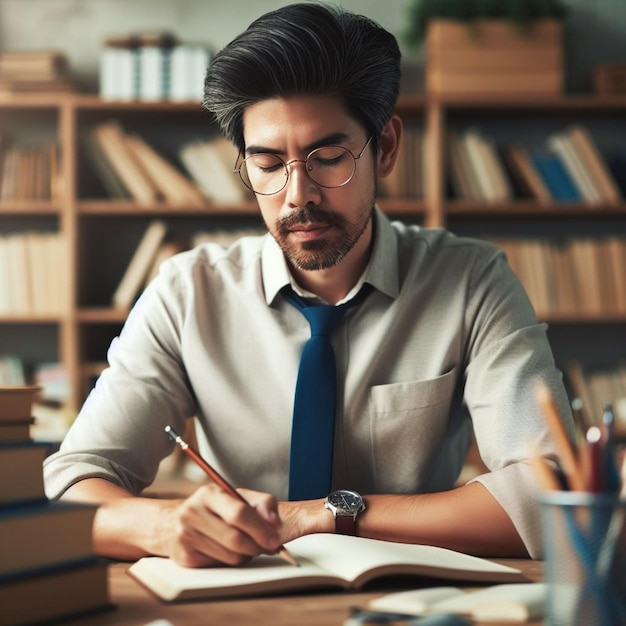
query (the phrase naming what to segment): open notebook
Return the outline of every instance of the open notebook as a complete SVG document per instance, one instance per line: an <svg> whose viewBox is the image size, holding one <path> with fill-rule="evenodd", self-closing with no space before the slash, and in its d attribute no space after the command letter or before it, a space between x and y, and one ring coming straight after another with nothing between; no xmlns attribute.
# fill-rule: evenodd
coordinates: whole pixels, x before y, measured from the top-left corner
<svg viewBox="0 0 626 626"><path fill-rule="evenodd" d="M385 576L408 575L481 582L524 582L524 577L519 570L484 559L437 547L387 542L371 539L331 534L312 534L296 539L284 545L298 562L300 567L289 566L280 556L258 556L242 567L192 568L181 567L169 559L160 557L144 557L130 567L129 574L161 598L170 601L268 594L322 588L358 589L367 583Z"/></svg>

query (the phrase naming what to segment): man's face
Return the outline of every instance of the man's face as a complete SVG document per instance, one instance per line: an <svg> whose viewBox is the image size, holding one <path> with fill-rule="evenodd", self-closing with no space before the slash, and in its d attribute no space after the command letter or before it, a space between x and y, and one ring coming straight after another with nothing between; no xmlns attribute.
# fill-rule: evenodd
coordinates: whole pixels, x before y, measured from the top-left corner
<svg viewBox="0 0 626 626"><path fill-rule="evenodd" d="M320 270L334 267L350 254L354 257L367 254L371 237L371 219L375 198L375 161L372 150L368 147L356 162L356 170L352 179L345 186L334 188L321 187L308 176L303 162L288 164L289 178L285 188L272 196L257 195L260 211L268 229L283 251L289 263L298 270ZM279 98L261 101L250 106L244 112L244 136L247 156L252 153L265 152L279 156L286 163L294 159L304 160L313 149L329 145L339 145L349 149L357 157L370 138L363 126L348 115L339 99L326 96L302 96L288 99Z"/></svg>

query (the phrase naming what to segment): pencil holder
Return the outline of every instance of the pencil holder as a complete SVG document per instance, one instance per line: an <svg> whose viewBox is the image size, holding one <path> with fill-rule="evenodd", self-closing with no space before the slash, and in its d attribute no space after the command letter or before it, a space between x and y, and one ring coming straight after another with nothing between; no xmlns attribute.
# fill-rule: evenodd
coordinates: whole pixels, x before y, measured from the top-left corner
<svg viewBox="0 0 626 626"><path fill-rule="evenodd" d="M545 558L545 579L548 584L548 603L545 623L551 626L611 626L626 625L626 500L620 500L617 495L554 491L543 493L540 499L542 505L543 539Z"/></svg>

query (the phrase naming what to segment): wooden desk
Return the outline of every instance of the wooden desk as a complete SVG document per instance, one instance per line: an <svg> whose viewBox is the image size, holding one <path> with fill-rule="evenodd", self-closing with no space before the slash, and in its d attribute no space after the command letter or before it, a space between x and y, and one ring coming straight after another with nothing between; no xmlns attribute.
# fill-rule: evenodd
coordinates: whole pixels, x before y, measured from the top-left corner
<svg viewBox="0 0 626 626"><path fill-rule="evenodd" d="M110 598L117 608L71 622L72 626L145 626L155 620L168 620L175 626L238 626L251 624L257 626L341 626L350 614L350 607L356 606L363 607L369 599L397 590L414 588L419 585L418 579L403 579L399 587L397 581L383 581L363 592L347 592L343 591L302 593L259 598L168 604L162 602L141 586L127 574L128 564L119 563L110 566ZM542 581L543 563L526 560L506 559L499 562L521 569L531 581ZM446 581L440 580L429 584L446 585Z"/></svg>

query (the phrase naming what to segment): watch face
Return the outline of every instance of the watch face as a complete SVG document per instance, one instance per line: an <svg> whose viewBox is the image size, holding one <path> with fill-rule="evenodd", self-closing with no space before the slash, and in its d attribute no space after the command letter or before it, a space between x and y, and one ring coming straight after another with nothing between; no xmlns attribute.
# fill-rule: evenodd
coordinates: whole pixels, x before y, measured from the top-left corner
<svg viewBox="0 0 626 626"><path fill-rule="evenodd" d="M348 490L338 490L331 493L328 497L328 502L334 507L336 507L338 513L346 512L345 513L353 514L363 509L363 501L361 496L356 492Z"/></svg>

